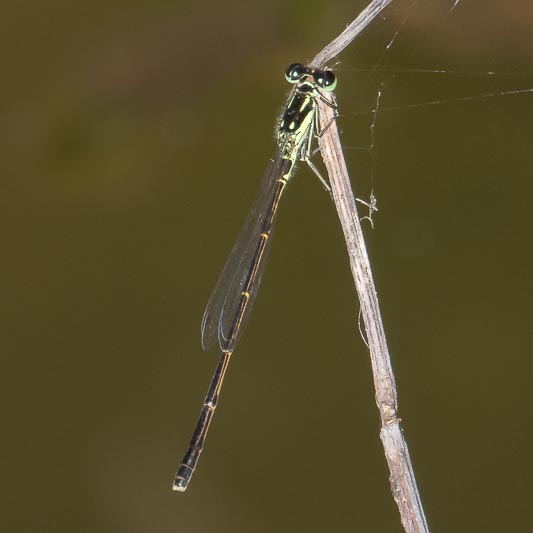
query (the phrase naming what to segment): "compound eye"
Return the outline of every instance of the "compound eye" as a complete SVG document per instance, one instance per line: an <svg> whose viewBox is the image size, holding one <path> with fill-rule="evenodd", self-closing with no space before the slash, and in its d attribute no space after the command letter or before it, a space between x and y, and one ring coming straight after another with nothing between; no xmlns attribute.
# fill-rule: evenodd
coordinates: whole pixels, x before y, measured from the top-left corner
<svg viewBox="0 0 533 533"><path fill-rule="evenodd" d="M323 71L317 71L314 76L315 81L319 87L323 88L326 91L331 92L336 88L337 82L336 76L333 72L329 70Z"/></svg>
<svg viewBox="0 0 533 533"><path fill-rule="evenodd" d="M288 82L294 84L298 83L301 79L306 73L306 69L303 65L298 63L295 63L290 65L287 69L285 73L285 77Z"/></svg>

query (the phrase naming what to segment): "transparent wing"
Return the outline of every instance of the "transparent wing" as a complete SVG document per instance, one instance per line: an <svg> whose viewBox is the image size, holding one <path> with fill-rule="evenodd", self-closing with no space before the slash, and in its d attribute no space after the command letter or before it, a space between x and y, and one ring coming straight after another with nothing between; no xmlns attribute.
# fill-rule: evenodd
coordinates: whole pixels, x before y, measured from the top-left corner
<svg viewBox="0 0 533 533"><path fill-rule="evenodd" d="M265 220L271 220L270 230L273 225L274 219L273 204L279 184L278 179L289 167L290 162L282 157L279 151L270 162L263 176L257 193L239 236L231 251L212 293L204 313L201 329L203 349L208 349L218 339L220 345L223 349L229 337L240 310L243 288L249 278L251 270L255 268L252 285L249 289L249 298L237 332L234 336L235 342L242 333L259 288L270 245L271 238L267 239L259 261L257 261L257 251L261 235L265 230Z"/></svg>

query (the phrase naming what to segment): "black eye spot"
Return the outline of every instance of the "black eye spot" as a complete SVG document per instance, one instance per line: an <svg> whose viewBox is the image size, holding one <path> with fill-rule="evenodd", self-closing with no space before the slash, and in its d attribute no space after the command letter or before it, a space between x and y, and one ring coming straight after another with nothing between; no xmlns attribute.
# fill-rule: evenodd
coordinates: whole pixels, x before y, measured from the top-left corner
<svg viewBox="0 0 533 533"><path fill-rule="evenodd" d="M303 65L298 63L295 63L290 65L287 69L285 73L285 77L288 82L294 84L299 82L302 76L306 74L306 69Z"/></svg>
<svg viewBox="0 0 533 533"><path fill-rule="evenodd" d="M326 71L321 71L320 78L315 78L316 83L326 91L332 91L336 88L337 80L335 74L329 70L324 70Z"/></svg>

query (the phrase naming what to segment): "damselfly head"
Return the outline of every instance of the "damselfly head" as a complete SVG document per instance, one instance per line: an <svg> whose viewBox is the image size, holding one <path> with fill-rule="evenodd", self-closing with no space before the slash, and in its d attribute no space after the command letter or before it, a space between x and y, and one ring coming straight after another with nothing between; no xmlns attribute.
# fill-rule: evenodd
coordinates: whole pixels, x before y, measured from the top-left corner
<svg viewBox="0 0 533 533"><path fill-rule="evenodd" d="M299 63L293 63L286 69L285 76L287 81L292 84L299 84L312 81L316 86L326 91L330 92L334 90L337 82L336 77L331 70L323 70L312 67L307 67Z"/></svg>

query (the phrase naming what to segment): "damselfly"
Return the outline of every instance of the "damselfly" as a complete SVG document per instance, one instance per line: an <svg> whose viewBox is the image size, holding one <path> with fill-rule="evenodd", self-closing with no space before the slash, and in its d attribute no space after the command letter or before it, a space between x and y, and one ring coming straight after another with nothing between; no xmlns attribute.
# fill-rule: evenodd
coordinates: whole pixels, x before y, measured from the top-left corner
<svg viewBox="0 0 533 533"><path fill-rule="evenodd" d="M298 161L306 161L320 178L319 173L310 160L313 140L319 133L317 106L318 99L336 109L332 93L336 85L336 78L331 70L324 70L299 64L291 64L284 74L287 81L295 86L279 122L277 137L277 150L262 179L259 190L247 217L240 235L231 252L216 284L204 313L201 330L203 348L207 349L217 341L222 351L218 365L203 403L202 410L189 446L176 473L173 485L174 490L185 491L201 454L209 426L217 405L222 384L229 361L243 330L259 288L269 247L270 238L279 202L287 184L294 173ZM331 97L327 98L324 93L330 93Z"/></svg>

